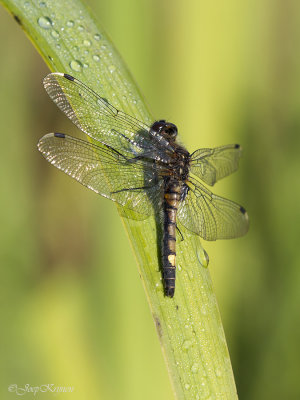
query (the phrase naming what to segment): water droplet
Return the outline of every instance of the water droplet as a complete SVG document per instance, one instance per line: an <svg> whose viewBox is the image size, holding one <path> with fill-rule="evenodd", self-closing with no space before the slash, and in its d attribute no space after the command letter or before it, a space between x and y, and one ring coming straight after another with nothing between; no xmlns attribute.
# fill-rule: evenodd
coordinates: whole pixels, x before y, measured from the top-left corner
<svg viewBox="0 0 300 400"><path fill-rule="evenodd" d="M205 315L207 314L207 310L205 305L202 305L200 309L202 314Z"/></svg>
<svg viewBox="0 0 300 400"><path fill-rule="evenodd" d="M104 50L106 50L107 46L108 45L104 44L102 46L101 44L101 49Z"/></svg>
<svg viewBox="0 0 300 400"><path fill-rule="evenodd" d="M79 72L81 70L82 66L81 62L77 60L72 60L69 64L72 69L77 72Z"/></svg>
<svg viewBox="0 0 300 400"><path fill-rule="evenodd" d="M70 21L67 21L66 25L68 25L66 26L70 28L74 26L74 21L73 20L68 20Z"/></svg>
<svg viewBox="0 0 300 400"><path fill-rule="evenodd" d="M51 32L51 36L56 39L58 39L60 35L59 34L56 30L53 29Z"/></svg>
<svg viewBox="0 0 300 400"><path fill-rule="evenodd" d="M182 268L180 264L177 265L177 270L180 271L182 270Z"/></svg>
<svg viewBox="0 0 300 400"><path fill-rule="evenodd" d="M111 74L112 73L116 70L116 69L115 65L110 65L108 68Z"/></svg>
<svg viewBox="0 0 300 400"><path fill-rule="evenodd" d="M39 3L40 7L46 7L46 3L45 2L41 2Z"/></svg>
<svg viewBox="0 0 300 400"><path fill-rule="evenodd" d="M188 350L192 345L192 341L190 340L186 340L184 341L182 346L183 350Z"/></svg>
<svg viewBox="0 0 300 400"><path fill-rule="evenodd" d="M83 66L84 68L88 68L89 66L89 64L88 63L84 63Z"/></svg>
<svg viewBox="0 0 300 400"><path fill-rule="evenodd" d="M58 42L56 45L57 50L58 49L62 48L61 47L61 46Z"/></svg>
<svg viewBox="0 0 300 400"><path fill-rule="evenodd" d="M101 39L101 35L97 33L94 35L94 39L98 41Z"/></svg>
<svg viewBox="0 0 300 400"><path fill-rule="evenodd" d="M48 17L42 16L44 17L39 17L37 21L40 27L44 29L50 29L52 25L52 20Z"/></svg>
<svg viewBox="0 0 300 400"><path fill-rule="evenodd" d="M97 62L101 59L100 58L98 55L93 55L93 60Z"/></svg>
<svg viewBox="0 0 300 400"><path fill-rule="evenodd" d="M24 4L25 7L29 7L30 4L27 0Z"/></svg>
<svg viewBox="0 0 300 400"><path fill-rule="evenodd" d="M191 270L187 270L188 274L190 280L193 280L194 279L194 275L192 271Z"/></svg>
<svg viewBox="0 0 300 400"><path fill-rule="evenodd" d="M84 31L84 28L81 24L80 26L79 24L78 29L80 32Z"/></svg>
<svg viewBox="0 0 300 400"><path fill-rule="evenodd" d="M91 46L91 41L87 39L86 38L83 42L83 45L88 47Z"/></svg>
<svg viewBox="0 0 300 400"><path fill-rule="evenodd" d="M89 51L88 50L84 50L84 54L87 55L89 54Z"/></svg>
<svg viewBox="0 0 300 400"><path fill-rule="evenodd" d="M199 367L198 363L194 363L191 368L192 373L197 373L199 368Z"/></svg>
<svg viewBox="0 0 300 400"><path fill-rule="evenodd" d="M189 390L190 388L190 384L185 384L185 386L184 386L186 390Z"/></svg>
<svg viewBox="0 0 300 400"><path fill-rule="evenodd" d="M73 49L74 51L78 51L79 49L79 47L78 46L74 46Z"/></svg>
<svg viewBox="0 0 300 400"><path fill-rule="evenodd" d="M209 263L209 257L207 253L204 248L201 247L203 246L199 246L196 252L199 263L205 268L207 268Z"/></svg>
<svg viewBox="0 0 300 400"><path fill-rule="evenodd" d="M222 373L220 369L218 367L215 371L216 376L219 378L222 376Z"/></svg>

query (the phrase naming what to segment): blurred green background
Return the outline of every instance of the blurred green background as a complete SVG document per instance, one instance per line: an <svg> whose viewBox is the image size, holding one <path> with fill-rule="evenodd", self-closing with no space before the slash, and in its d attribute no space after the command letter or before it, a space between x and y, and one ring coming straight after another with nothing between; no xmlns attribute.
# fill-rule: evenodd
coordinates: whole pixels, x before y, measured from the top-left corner
<svg viewBox="0 0 300 400"><path fill-rule="evenodd" d="M300 399L300 393L300 256L297 248L300 241L299 181L300 165L300 3L295 1L232 0L223 2L164 0L112 0L104 2L89 0L89 4L104 26L132 72L156 117L170 120L179 126L181 138L190 150L238 142L245 148L239 172L218 184L213 191L241 203L248 211L251 222L249 234L242 239L203 244L210 257L210 267L227 338L240 399ZM55 130L72 133L74 128L52 103L44 91L41 81L48 71L40 57L15 21L1 7L0 12L1 83L0 110L1 125L0 168L1 189L0 206L1 321L0 342L0 399L16 398L7 388L11 384L37 386L50 383L60 386L75 386L75 393L55 396L60 399L174 399L158 341L130 246L114 205L78 185L45 162L36 149L37 140L44 134ZM53 394L40 394L43 399L53 398Z"/></svg>

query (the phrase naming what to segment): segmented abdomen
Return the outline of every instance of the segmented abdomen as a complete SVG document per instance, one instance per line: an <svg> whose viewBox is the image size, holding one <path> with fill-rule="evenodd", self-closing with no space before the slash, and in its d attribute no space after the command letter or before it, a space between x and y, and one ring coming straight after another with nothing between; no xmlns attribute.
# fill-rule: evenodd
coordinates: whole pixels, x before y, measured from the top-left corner
<svg viewBox="0 0 300 400"><path fill-rule="evenodd" d="M175 262L176 258L176 217L180 199L180 186L177 181L167 185L164 195L163 210L164 215L163 228L163 262L162 267L165 295L173 298L175 290L176 264Z"/></svg>

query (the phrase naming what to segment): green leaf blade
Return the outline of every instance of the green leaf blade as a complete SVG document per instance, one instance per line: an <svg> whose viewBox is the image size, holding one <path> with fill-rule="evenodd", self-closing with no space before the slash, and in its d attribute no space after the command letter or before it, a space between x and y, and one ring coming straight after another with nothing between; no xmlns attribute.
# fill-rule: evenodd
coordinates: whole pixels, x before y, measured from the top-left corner
<svg viewBox="0 0 300 400"><path fill-rule="evenodd" d="M123 221L138 263L139 269L175 392L178 399L237 399L236 390L225 338L217 305L209 273L199 262L197 255L201 246L198 238L184 231L184 241L177 244L177 276L175 298L164 298L161 278L159 254L160 238L154 217L141 222L129 218L131 213L127 212ZM3 1L4 6L12 13L36 47L51 70L70 74L81 80L115 106L149 124L154 121L138 89L121 58L105 33L82 2L75 1L53 1L48 3L28 1Z"/></svg>

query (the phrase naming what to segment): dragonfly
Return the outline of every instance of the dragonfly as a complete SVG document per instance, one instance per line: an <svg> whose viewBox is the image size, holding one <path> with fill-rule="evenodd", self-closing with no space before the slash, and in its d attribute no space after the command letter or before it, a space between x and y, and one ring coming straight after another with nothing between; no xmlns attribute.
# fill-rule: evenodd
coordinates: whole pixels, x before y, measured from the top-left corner
<svg viewBox="0 0 300 400"><path fill-rule="evenodd" d="M190 232L208 241L236 238L246 234L249 224L248 215L245 209L237 203L213 194L204 184L212 186L221 179L237 170L241 153L241 145L234 144L213 148L201 148L190 154L176 139L178 131L176 125L165 120L156 120L150 126L118 109L83 83L69 74L56 72L46 76L43 81L46 92L54 102L77 127L92 139L92 143L61 133L48 133L38 141L38 149L50 163L88 188L130 210L143 219L147 218L155 213L159 214L162 227L161 269L165 296L173 298L175 291L176 263L176 234L178 222Z"/></svg>

